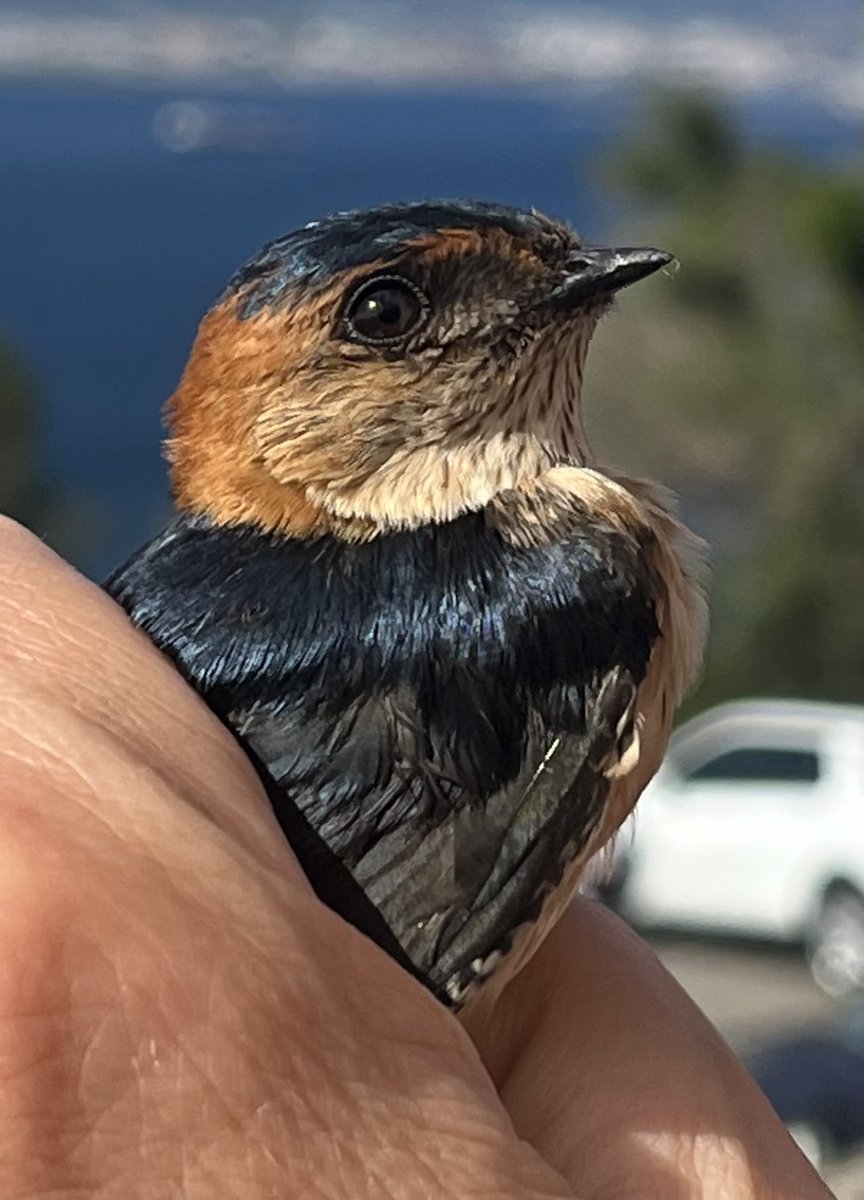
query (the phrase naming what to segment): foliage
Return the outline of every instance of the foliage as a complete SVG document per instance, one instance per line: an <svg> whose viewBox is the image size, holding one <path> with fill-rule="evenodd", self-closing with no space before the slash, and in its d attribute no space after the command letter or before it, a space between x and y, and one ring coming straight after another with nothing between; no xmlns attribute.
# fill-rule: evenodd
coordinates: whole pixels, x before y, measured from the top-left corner
<svg viewBox="0 0 864 1200"><path fill-rule="evenodd" d="M713 564L711 646L699 706L746 693L864 701L864 630L862 596L864 406L861 333L864 310L864 194L858 180L836 168L811 166L774 152L749 148L728 115L706 97L660 96L636 135L606 164L606 181L628 200L628 242L641 222L643 235L678 254L681 269L671 278L656 277L626 295L627 316L608 319L597 338L587 397L599 398L593 433L606 458L662 479L682 494L687 519L709 539Z"/></svg>
<svg viewBox="0 0 864 1200"><path fill-rule="evenodd" d="M22 356L0 340L0 513L10 516L31 528L65 556L80 560L90 554L98 542L103 524L101 510L90 498L51 481L41 458L40 449L44 431L36 382Z"/></svg>
<svg viewBox="0 0 864 1200"><path fill-rule="evenodd" d="M0 345L0 456L0 511L12 515L35 510L41 500L34 470L34 449L38 432L36 384L22 359L10 349Z"/></svg>

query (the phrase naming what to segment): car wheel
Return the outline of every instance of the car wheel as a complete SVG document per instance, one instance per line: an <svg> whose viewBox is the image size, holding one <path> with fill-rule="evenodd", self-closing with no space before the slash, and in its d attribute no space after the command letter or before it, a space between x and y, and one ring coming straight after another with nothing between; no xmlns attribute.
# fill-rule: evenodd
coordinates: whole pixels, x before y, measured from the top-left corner
<svg viewBox="0 0 864 1200"><path fill-rule="evenodd" d="M831 891L826 895L809 940L808 955L812 977L820 988L830 995L836 997L848 995L857 990L864 990L864 898L850 889Z"/></svg>

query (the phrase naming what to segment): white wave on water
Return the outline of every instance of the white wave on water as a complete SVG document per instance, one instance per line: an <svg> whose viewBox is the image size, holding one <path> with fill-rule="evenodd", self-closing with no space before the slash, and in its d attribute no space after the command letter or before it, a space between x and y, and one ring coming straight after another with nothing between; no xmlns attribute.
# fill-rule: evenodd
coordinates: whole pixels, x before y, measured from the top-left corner
<svg viewBox="0 0 864 1200"><path fill-rule="evenodd" d="M290 5L282 11L263 5L264 16L235 17L139 3L102 16L20 11L0 13L0 76L65 74L184 84L250 83L380 87L536 85L609 87L640 79L708 85L743 97L791 93L847 114L864 109L864 75L857 47L837 35L847 11L842 3L820 23L807 18L807 9L760 5L752 21L723 15L731 6L654 6L651 16L569 4L488 4L461 10L451 4L444 20L409 5Z"/></svg>

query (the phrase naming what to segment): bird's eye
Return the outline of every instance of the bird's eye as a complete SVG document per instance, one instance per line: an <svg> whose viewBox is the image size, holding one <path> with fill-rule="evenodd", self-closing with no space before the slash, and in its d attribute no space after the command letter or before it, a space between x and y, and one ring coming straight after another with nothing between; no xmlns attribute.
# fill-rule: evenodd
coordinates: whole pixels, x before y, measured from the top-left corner
<svg viewBox="0 0 864 1200"><path fill-rule="evenodd" d="M345 313L345 320L351 333L360 341L377 344L385 344L397 342L418 326L428 315L429 303L426 297L418 288L399 277L379 277L364 284L352 297Z"/></svg>

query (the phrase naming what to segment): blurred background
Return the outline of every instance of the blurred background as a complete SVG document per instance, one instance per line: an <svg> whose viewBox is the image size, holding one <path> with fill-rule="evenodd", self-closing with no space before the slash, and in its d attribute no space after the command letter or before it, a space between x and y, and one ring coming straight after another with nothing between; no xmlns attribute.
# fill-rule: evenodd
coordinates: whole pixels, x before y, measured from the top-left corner
<svg viewBox="0 0 864 1200"><path fill-rule="evenodd" d="M851 0L658 0L649 6L618 0L591 5L558 0L415 3L253 0L242 6L211 0L5 0L0 5L0 509L20 518L95 579L128 555L164 520L170 508L160 454L160 408L175 386L198 322L234 268L266 240L335 209L434 196L472 196L537 207L570 220L590 242L658 243L679 255L681 269L629 291L595 338L586 388L589 427L607 462L661 479L681 494L684 517L711 544L713 627L706 675L685 716L744 696L826 702L847 708L733 710L727 730L753 750L754 729L772 728L759 760L719 778L751 813L771 793L770 837L783 844L795 808L815 814L809 842L820 842L820 796L843 794L842 837L852 858L811 877L808 921L753 940L705 940L705 930L752 935L754 922L688 917L686 900L655 938L660 952L742 1053L760 1055L805 1030L828 1079L807 1121L789 1117L842 1196L855 1196L854 1142L864 1138L864 1056L856 994L864 981L864 775L831 764L855 757L864 697L864 473L864 195L857 143L864 100L858 6ZM813 929L840 885L846 983L813 974ZM640 851L639 824L622 842L608 898L645 927L664 926L626 888ZM799 1046L776 1051L797 1082L814 1075ZM667 786L710 780L707 752ZM782 758L783 747L803 739L809 765ZM728 860L726 884L760 868Z"/></svg>

